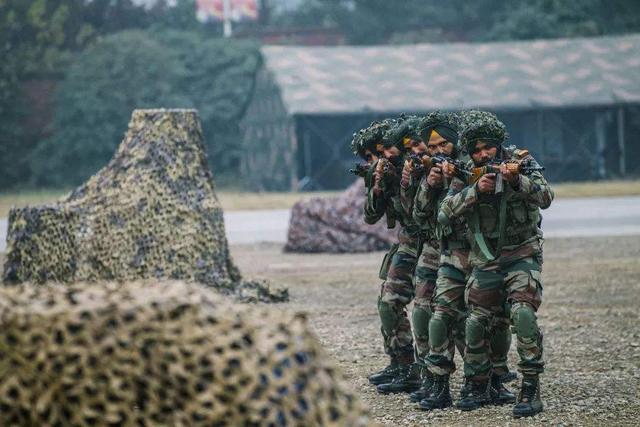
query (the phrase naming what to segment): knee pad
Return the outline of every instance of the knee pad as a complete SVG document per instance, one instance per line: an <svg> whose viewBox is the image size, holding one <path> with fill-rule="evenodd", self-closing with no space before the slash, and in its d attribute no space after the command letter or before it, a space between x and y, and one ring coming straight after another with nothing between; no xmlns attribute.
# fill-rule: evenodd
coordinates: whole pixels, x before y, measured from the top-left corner
<svg viewBox="0 0 640 427"><path fill-rule="evenodd" d="M537 323L537 317L533 308L529 304L523 303L517 303L512 306L511 313L511 320L518 337L531 339L535 339L539 336L539 331Z"/></svg>
<svg viewBox="0 0 640 427"><path fill-rule="evenodd" d="M439 348L443 346L447 341L449 337L450 333L451 323L450 318L448 315L440 313L435 313L431 319L429 323L429 343L432 348Z"/></svg>
<svg viewBox="0 0 640 427"><path fill-rule="evenodd" d="M399 317L393 305L380 299L378 301L378 310L382 325L382 329L388 334L393 333L397 326L399 321Z"/></svg>
<svg viewBox="0 0 640 427"><path fill-rule="evenodd" d="M414 333L417 337L429 337L429 326L431 318L431 310L418 306L414 306L412 313L412 321L413 325Z"/></svg>
<svg viewBox="0 0 640 427"><path fill-rule="evenodd" d="M482 321L473 316L469 316L466 321L465 330L466 342L472 347L476 347L480 345L484 341L486 334L486 328Z"/></svg>

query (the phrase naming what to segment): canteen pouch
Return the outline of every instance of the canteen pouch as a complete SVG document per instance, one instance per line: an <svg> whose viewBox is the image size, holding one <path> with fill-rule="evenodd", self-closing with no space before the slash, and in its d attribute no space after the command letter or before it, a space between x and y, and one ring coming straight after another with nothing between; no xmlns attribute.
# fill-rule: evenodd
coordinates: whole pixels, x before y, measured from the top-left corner
<svg viewBox="0 0 640 427"><path fill-rule="evenodd" d="M390 267L392 259L396 252L398 251L399 246L398 242L392 245L390 250L385 255L381 264L379 272L379 278L382 280L386 280L387 278L388 271Z"/></svg>

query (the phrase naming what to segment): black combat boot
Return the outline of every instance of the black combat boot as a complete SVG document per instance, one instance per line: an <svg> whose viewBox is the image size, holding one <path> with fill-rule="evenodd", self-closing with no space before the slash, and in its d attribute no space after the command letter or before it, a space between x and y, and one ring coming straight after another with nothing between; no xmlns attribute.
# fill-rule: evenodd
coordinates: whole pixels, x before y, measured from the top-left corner
<svg viewBox="0 0 640 427"><path fill-rule="evenodd" d="M421 370L422 376L422 381L421 385L419 389L411 393L409 397L411 402L419 402L428 396L433 385L433 381L434 375L423 365Z"/></svg>
<svg viewBox="0 0 640 427"><path fill-rule="evenodd" d="M514 371L508 371L500 377L500 381L501 380L503 384L511 382L517 379L517 373Z"/></svg>
<svg viewBox="0 0 640 427"><path fill-rule="evenodd" d="M396 375L390 383L377 385L377 391L382 394L409 392L417 391L421 385L421 381L419 373L420 367L418 364L412 363L410 364L403 364L399 365Z"/></svg>
<svg viewBox="0 0 640 427"><path fill-rule="evenodd" d="M513 407L513 416L516 418L533 416L543 411L543 404L540 397L540 387L538 375L525 375L522 381L522 385L517 404Z"/></svg>
<svg viewBox="0 0 640 427"><path fill-rule="evenodd" d="M391 382L395 376L396 372L398 368L398 362L395 357L391 357L390 364L380 371L373 374L368 377L370 384L377 385Z"/></svg>
<svg viewBox="0 0 640 427"><path fill-rule="evenodd" d="M491 392L492 402L494 405L498 405L511 404L515 403L516 399L515 395L505 387L502 381L502 376L492 373L490 380L491 386Z"/></svg>
<svg viewBox="0 0 640 427"><path fill-rule="evenodd" d="M461 395L460 399L456 404L457 408L463 411L467 411L474 410L491 403L490 386L490 382L488 378L481 380L473 380L467 379L466 382L461 391Z"/></svg>
<svg viewBox="0 0 640 427"><path fill-rule="evenodd" d="M431 393L424 399L419 402L419 408L424 410L443 409L452 406L452 398L450 393L449 380L449 375L434 375L433 386L431 389Z"/></svg>

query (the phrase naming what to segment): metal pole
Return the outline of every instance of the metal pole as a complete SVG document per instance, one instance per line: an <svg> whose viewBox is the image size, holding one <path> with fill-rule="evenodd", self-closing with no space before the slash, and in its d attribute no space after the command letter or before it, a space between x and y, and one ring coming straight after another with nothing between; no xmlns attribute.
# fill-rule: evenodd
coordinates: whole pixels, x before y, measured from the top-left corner
<svg viewBox="0 0 640 427"><path fill-rule="evenodd" d="M620 106L617 112L617 123L619 155L619 171L621 176L626 176L626 162L625 139L625 134L624 129L625 125L624 120L624 107Z"/></svg>
<svg viewBox="0 0 640 427"><path fill-rule="evenodd" d="M596 147L596 151L597 179L606 179L606 162L605 164L606 146L605 119L604 113L598 112L597 111L595 121Z"/></svg>
<svg viewBox="0 0 640 427"><path fill-rule="evenodd" d="M311 179L312 169L312 164L311 141L311 137L308 130L304 129L303 133L304 143L305 165L305 177Z"/></svg>
<svg viewBox="0 0 640 427"><path fill-rule="evenodd" d="M232 0L223 0L223 34L226 39L232 36L231 10L231 6L230 1Z"/></svg>
<svg viewBox="0 0 640 427"><path fill-rule="evenodd" d="M538 137L540 141L541 155L541 160L544 164L546 161L546 145L544 127L544 114L542 110L538 110L537 115L537 131Z"/></svg>
<svg viewBox="0 0 640 427"><path fill-rule="evenodd" d="M294 120L296 119L290 119L286 121L286 127L288 138L290 143L291 157L290 171L291 175L291 180L290 185L291 191L295 192L299 191L298 163L298 144L296 130Z"/></svg>

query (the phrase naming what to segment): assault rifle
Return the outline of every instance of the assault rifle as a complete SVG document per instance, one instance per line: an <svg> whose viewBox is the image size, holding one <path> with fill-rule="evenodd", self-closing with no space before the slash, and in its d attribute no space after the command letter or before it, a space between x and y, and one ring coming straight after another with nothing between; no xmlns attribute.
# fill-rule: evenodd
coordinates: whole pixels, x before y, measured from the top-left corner
<svg viewBox="0 0 640 427"><path fill-rule="evenodd" d="M354 167L354 168L349 169L349 172L359 177L365 178L369 170L370 166L368 163L356 163Z"/></svg>
<svg viewBox="0 0 640 427"><path fill-rule="evenodd" d="M407 156L407 160L411 162L415 171L419 174L428 172L433 166L441 167L444 162L446 162L454 166L456 174L466 180L466 177L471 175L466 166L462 161L453 159L442 154L437 154L433 156L422 156L411 153ZM448 186L445 177L445 187Z"/></svg>
<svg viewBox="0 0 640 427"><path fill-rule="evenodd" d="M500 194L504 190L503 177L500 171L500 167L503 163L511 173L515 173L527 175L537 171L543 171L546 169L541 166L532 158L528 157L528 153L526 150L522 150L524 159L518 160L510 160L504 161L500 159L494 159L487 164L479 167L475 167L471 169L469 178L470 184L474 184L476 182L484 175L488 173L496 173L496 179L495 194Z"/></svg>
<svg viewBox="0 0 640 427"><path fill-rule="evenodd" d="M396 189L400 181L400 177L397 170L389 160L383 158L379 159L376 165L376 172L382 177L381 182L382 188L386 191L392 189Z"/></svg>
<svg viewBox="0 0 640 427"><path fill-rule="evenodd" d="M424 157L423 162L428 169L432 168L430 167L436 166L440 167L445 162L453 165L455 169L457 174L464 176L470 176L471 174L468 170L466 166L463 161L453 159L447 156L441 154L437 154L431 157Z"/></svg>

